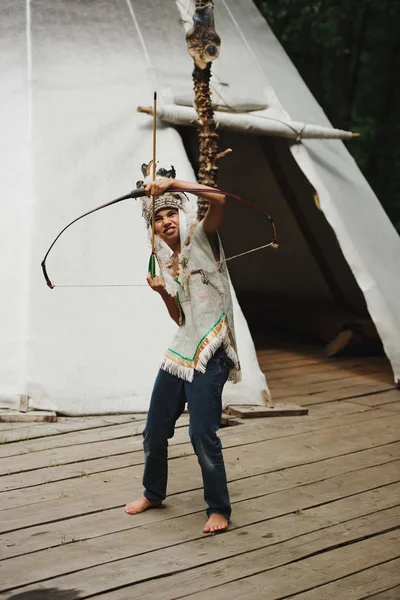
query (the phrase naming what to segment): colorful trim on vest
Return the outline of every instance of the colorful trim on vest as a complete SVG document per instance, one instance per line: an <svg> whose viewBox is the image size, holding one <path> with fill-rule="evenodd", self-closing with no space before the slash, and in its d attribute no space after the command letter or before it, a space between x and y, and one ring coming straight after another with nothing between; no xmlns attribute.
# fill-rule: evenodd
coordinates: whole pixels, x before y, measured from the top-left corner
<svg viewBox="0 0 400 600"><path fill-rule="evenodd" d="M218 321L207 333L199 343L193 357L185 357L169 347L161 364L161 368L171 374L188 381L193 381L194 370L205 373L208 362L219 347L223 348L227 355L237 366L229 372L229 381L236 382L240 381L241 377L240 366L235 346L226 315L222 313Z"/></svg>

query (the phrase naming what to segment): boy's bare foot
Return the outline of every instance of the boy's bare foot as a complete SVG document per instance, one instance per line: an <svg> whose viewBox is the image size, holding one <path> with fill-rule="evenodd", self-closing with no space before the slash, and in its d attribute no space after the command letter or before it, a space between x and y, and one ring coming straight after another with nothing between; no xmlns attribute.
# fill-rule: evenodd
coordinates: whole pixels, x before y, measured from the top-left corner
<svg viewBox="0 0 400 600"><path fill-rule="evenodd" d="M149 500L144 496L143 496L136 501L135 502L129 503L125 506L125 513L132 515L137 514L145 511L151 508L155 508L160 506L162 502L153 502Z"/></svg>
<svg viewBox="0 0 400 600"><path fill-rule="evenodd" d="M203 529L203 533L220 533L225 532L228 528L228 520L223 516L214 512L210 516Z"/></svg>

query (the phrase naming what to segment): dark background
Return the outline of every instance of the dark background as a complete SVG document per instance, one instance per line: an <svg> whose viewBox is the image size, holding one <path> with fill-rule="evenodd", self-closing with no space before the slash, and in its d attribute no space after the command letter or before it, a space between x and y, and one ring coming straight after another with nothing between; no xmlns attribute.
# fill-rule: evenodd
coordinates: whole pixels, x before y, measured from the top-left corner
<svg viewBox="0 0 400 600"><path fill-rule="evenodd" d="M362 136L346 144L397 230L400 234L400 121L398 112L400 108L400 0L254 0L256 4L295 65L306 83L324 110L334 127L360 132Z"/></svg>

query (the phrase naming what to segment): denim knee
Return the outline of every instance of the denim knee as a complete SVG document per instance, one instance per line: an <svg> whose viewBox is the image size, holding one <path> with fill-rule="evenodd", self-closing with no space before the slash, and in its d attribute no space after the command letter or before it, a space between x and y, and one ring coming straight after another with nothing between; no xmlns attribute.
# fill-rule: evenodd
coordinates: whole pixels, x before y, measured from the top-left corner
<svg viewBox="0 0 400 600"><path fill-rule="evenodd" d="M146 455L151 451L153 452L157 452L157 450L163 451L168 445L168 439L166 435L161 435L155 431L150 431L146 429L143 432L143 447Z"/></svg>
<svg viewBox="0 0 400 600"><path fill-rule="evenodd" d="M221 454L222 443L215 433L206 433L202 431L192 431L190 434L191 443L196 454L200 465L207 470L212 470L215 466L215 458Z"/></svg>

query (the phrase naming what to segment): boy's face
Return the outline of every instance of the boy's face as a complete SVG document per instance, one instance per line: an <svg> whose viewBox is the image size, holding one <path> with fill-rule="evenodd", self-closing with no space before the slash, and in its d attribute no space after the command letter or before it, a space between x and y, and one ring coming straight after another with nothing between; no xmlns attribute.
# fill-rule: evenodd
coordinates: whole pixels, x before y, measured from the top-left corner
<svg viewBox="0 0 400 600"><path fill-rule="evenodd" d="M174 208L166 208L158 211L155 216L155 233L171 247L175 246L180 241L179 230L179 217L178 210Z"/></svg>

